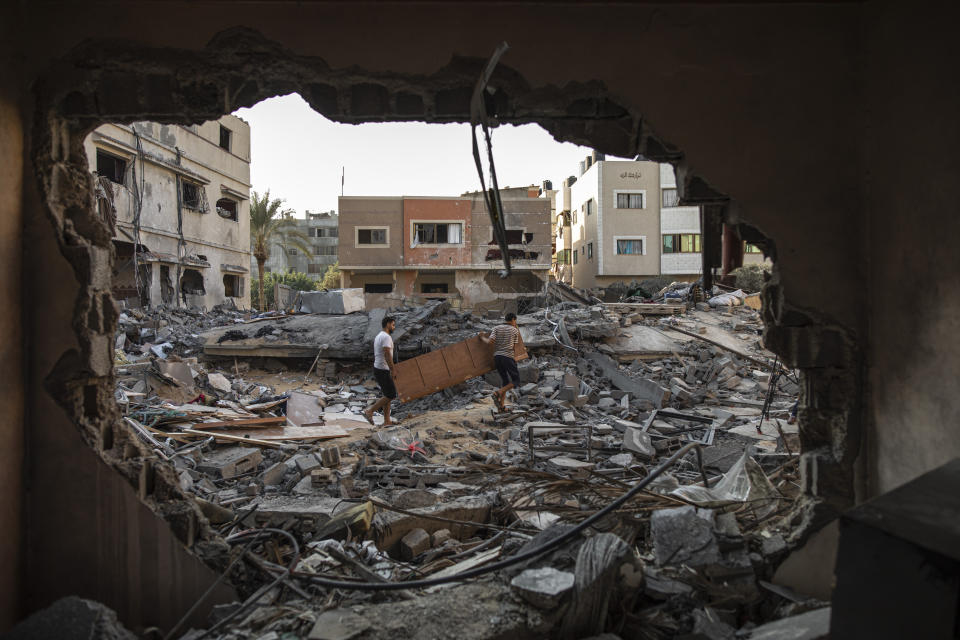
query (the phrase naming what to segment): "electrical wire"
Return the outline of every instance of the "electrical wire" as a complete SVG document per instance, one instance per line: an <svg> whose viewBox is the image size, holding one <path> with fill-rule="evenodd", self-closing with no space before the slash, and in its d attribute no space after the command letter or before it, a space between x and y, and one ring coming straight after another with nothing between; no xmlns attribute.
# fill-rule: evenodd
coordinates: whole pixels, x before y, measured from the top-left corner
<svg viewBox="0 0 960 640"><path fill-rule="evenodd" d="M327 588L366 591L394 591L428 587L462 581L495 572L538 557L558 547L582 533L598 521L619 508L633 498L674 463L692 450L696 451L699 468L705 488L710 486L703 465L701 447L700 443L688 443L662 463L622 496L562 534L538 547L492 564L472 569L450 576L401 582L378 583L374 582L355 582L315 576L305 577L309 582Z"/></svg>

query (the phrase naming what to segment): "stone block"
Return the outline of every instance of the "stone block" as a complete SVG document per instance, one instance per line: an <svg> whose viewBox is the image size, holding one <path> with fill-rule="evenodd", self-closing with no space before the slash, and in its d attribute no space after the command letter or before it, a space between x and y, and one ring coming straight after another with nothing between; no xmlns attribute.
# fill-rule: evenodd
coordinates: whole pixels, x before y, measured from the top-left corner
<svg viewBox="0 0 960 640"><path fill-rule="evenodd" d="M316 455L311 453L312 454L301 454L293 458L296 468L302 476L310 473L314 469L322 466L322 462Z"/></svg>
<svg viewBox="0 0 960 640"><path fill-rule="evenodd" d="M718 543L714 532L713 511L703 509L699 510L691 506L681 507L654 511L651 517L651 533L656 561L660 565L668 565L685 564L693 567L714 564L721 560Z"/></svg>
<svg viewBox="0 0 960 640"><path fill-rule="evenodd" d="M262 454L258 448L230 447L224 449L220 449L214 452L198 465L198 470L216 477L227 479L250 472L256 469L262 461Z"/></svg>
<svg viewBox="0 0 960 640"><path fill-rule="evenodd" d="M440 546L452 538L452 535L449 529L441 529L431 534L431 543L433 547L438 547Z"/></svg>
<svg viewBox="0 0 960 640"><path fill-rule="evenodd" d="M512 579L511 586L517 594L533 606L544 609L551 609L557 606L562 600L573 588L575 580L574 574L548 567L537 569L527 569Z"/></svg>
<svg viewBox="0 0 960 640"><path fill-rule="evenodd" d="M406 534L400 541L400 553L401 559L408 561L412 560L429 549L431 545L431 536L423 529L417 528Z"/></svg>
<svg viewBox="0 0 960 640"><path fill-rule="evenodd" d="M286 464L282 462L273 465L267 469L261 474L260 478L265 486L276 486L281 484L284 476L288 468Z"/></svg>

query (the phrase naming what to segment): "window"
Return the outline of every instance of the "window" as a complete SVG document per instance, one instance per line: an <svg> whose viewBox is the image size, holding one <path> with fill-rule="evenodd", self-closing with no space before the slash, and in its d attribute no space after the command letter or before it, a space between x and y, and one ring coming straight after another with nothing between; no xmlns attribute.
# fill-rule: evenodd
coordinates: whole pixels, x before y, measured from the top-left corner
<svg viewBox="0 0 960 640"><path fill-rule="evenodd" d="M621 239L617 238L615 241L615 253L618 255L644 255L644 240L641 238Z"/></svg>
<svg viewBox="0 0 960 640"><path fill-rule="evenodd" d="M388 245L388 239L387 241L388 232L387 228L357 228L357 245Z"/></svg>
<svg viewBox="0 0 960 640"><path fill-rule="evenodd" d="M414 242L417 244L461 244L462 240L462 223L414 223Z"/></svg>
<svg viewBox="0 0 960 640"><path fill-rule="evenodd" d="M393 285L390 283L366 283L364 286L364 293L391 293L393 290Z"/></svg>
<svg viewBox="0 0 960 640"><path fill-rule="evenodd" d="M572 254L573 262L574 266L578 263L578 256L579 254L575 249Z"/></svg>
<svg viewBox="0 0 960 640"><path fill-rule="evenodd" d="M313 249L313 255L318 256L326 256L337 255L337 246L314 246Z"/></svg>
<svg viewBox="0 0 960 640"><path fill-rule="evenodd" d="M202 275L199 271L192 269L185 269L181 278L180 285L182 294L201 295L205 295L204 279Z"/></svg>
<svg viewBox="0 0 960 640"><path fill-rule="evenodd" d="M221 124L220 129L220 137L219 146L227 151L231 151L231 146L232 132Z"/></svg>
<svg viewBox="0 0 960 640"><path fill-rule="evenodd" d="M224 293L225 297L243 297L243 278L237 275L229 274L223 275Z"/></svg>
<svg viewBox="0 0 960 640"><path fill-rule="evenodd" d="M205 190L202 185L182 179L181 183L182 199L182 203L185 208L203 213L208 212Z"/></svg>
<svg viewBox="0 0 960 640"><path fill-rule="evenodd" d="M319 227L309 229L309 237L338 237L338 228Z"/></svg>
<svg viewBox="0 0 960 640"><path fill-rule="evenodd" d="M672 234L663 236L663 253L701 253L701 238L700 234Z"/></svg>
<svg viewBox="0 0 960 640"><path fill-rule="evenodd" d="M644 193L616 193L616 207L619 209L644 209Z"/></svg>
<svg viewBox="0 0 960 640"><path fill-rule="evenodd" d="M577 212L575 209L571 212L572 224L577 224L578 220Z"/></svg>
<svg viewBox="0 0 960 640"><path fill-rule="evenodd" d="M662 191L662 207L675 207L679 205L678 190L675 188L664 188Z"/></svg>
<svg viewBox="0 0 960 640"><path fill-rule="evenodd" d="M594 199L591 199L586 202L584 206L585 212L587 216L592 215L595 211L596 207L596 203Z"/></svg>
<svg viewBox="0 0 960 640"><path fill-rule="evenodd" d="M426 294L435 293L448 293L448 283L423 283L421 289L422 293Z"/></svg>
<svg viewBox="0 0 960 640"><path fill-rule="evenodd" d="M745 243L745 247L744 252L748 254L761 254L762 250L755 245L749 243Z"/></svg>
<svg viewBox="0 0 960 640"><path fill-rule="evenodd" d="M557 252L557 264L570 264L571 260L571 253L569 249L564 249Z"/></svg>
<svg viewBox="0 0 960 640"><path fill-rule="evenodd" d="M234 221L238 221L238 209L237 202L230 199L224 198L217 201L216 206L217 213L222 217Z"/></svg>
<svg viewBox="0 0 960 640"><path fill-rule="evenodd" d="M287 247L286 252L288 256L294 256L298 255L299 251L297 248L288 248Z"/></svg>
<svg viewBox="0 0 960 640"><path fill-rule="evenodd" d="M593 244L592 242L587 244L587 255L588 259L592 259L593 257Z"/></svg>
<svg viewBox="0 0 960 640"><path fill-rule="evenodd" d="M105 177L111 181L121 185L125 183L126 164L126 160L120 158L104 152L98 149L96 156L96 171L98 175Z"/></svg>
<svg viewBox="0 0 960 640"><path fill-rule="evenodd" d="M314 263L308 263L307 268L307 274L321 274L326 272L328 265L324 264Z"/></svg>

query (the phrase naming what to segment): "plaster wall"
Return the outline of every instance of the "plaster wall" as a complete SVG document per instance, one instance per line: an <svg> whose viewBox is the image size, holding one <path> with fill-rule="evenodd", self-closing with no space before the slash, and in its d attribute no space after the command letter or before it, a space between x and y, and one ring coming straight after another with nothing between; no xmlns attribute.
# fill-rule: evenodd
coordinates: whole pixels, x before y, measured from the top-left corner
<svg viewBox="0 0 960 640"><path fill-rule="evenodd" d="M872 422L867 456L871 495L888 491L960 455L960 407L955 387L960 375L960 289L958 282L960 259L955 240L960 234L960 129L960 84L954 80L955 62L960 59L960 44L954 34L956 10L952 20L933 11L919 11L892 3L880 5L865 14L868 56L863 82L868 115L864 148L864 188L868 215L857 235L867 244L870 303L869 311L870 349L868 358ZM954 70L945 74L947 64Z"/></svg>
<svg viewBox="0 0 960 640"><path fill-rule="evenodd" d="M598 229L597 237L598 275L609 276L622 276L627 279L660 274L660 163L645 161L600 161L597 166L599 172L600 188L598 210L596 214ZM633 238L644 237L644 255L617 255L616 250L616 238ZM617 193L633 193L644 192L643 209L617 209Z"/></svg>
<svg viewBox="0 0 960 640"><path fill-rule="evenodd" d="M471 200L460 198L412 198L408 197L403 199L403 264L407 266L448 269L454 266L469 265L471 258L471 243L474 236L470 225L471 213ZM457 223L461 224L461 237L459 243L426 243L414 245L414 226L416 222L429 222L431 221Z"/></svg>
<svg viewBox="0 0 960 640"><path fill-rule="evenodd" d="M520 270L549 270L551 263L551 251L552 247L549 200L541 198L505 197L501 199L504 209L504 222L506 230L521 230L526 234L532 234L530 241L525 244L519 243L509 244L507 248L537 253L537 257L532 259L511 259L511 267ZM474 198L472 202L471 231L473 239L472 254L472 264L474 268L489 269L503 269L503 260L487 260L488 251L500 249L493 239L493 231L485 202L480 198Z"/></svg>
<svg viewBox="0 0 960 640"><path fill-rule="evenodd" d="M339 252L341 268L361 266L388 266L393 267L403 264L403 199L399 197L340 197L338 206L339 216ZM365 228L388 228L388 245L365 246L357 244L356 232L358 227Z"/></svg>
<svg viewBox="0 0 960 640"><path fill-rule="evenodd" d="M571 236L571 245L572 253L577 253L576 262L571 259L572 285L579 288L591 288L597 286L596 276L599 269L598 247L599 243L597 224L599 218L597 214L586 216L583 210L585 203L592 199L598 203L600 191L599 164L594 164L570 186ZM587 246L590 242L594 245L594 259L587 258ZM573 222L574 211L576 216L576 222Z"/></svg>

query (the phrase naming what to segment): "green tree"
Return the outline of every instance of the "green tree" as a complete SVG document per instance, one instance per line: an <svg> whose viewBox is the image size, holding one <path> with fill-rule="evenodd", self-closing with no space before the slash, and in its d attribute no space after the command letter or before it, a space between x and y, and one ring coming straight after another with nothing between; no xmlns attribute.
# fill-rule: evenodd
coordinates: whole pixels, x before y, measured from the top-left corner
<svg viewBox="0 0 960 640"><path fill-rule="evenodd" d="M336 289L340 287L340 279L341 273L338 261L330 265L329 265L319 285L319 289Z"/></svg>
<svg viewBox="0 0 960 640"><path fill-rule="evenodd" d="M265 298L264 267L270 256L271 248L278 246L285 247L289 244L306 255L310 253L308 237L296 228L293 218L288 211L281 211L282 199L270 199L269 189L261 196L256 190L252 194L250 204L252 254L258 263L259 293L258 299L261 310L268 308L270 298Z"/></svg>
<svg viewBox="0 0 960 640"><path fill-rule="evenodd" d="M252 304L258 308L263 309L267 309L275 298L275 289L278 284L282 284L299 291L312 291L316 289L316 281L307 274L290 270L280 273L276 272L265 274L264 283L263 304L260 303L261 299L259 291L254 291L252 297Z"/></svg>

